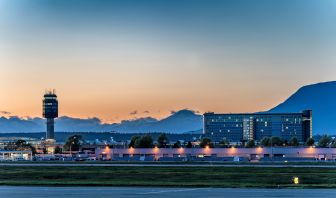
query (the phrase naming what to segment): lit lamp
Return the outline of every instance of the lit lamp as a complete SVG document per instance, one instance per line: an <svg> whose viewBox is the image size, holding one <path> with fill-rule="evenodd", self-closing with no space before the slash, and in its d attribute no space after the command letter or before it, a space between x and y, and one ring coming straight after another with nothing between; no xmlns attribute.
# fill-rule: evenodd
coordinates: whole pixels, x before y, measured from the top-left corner
<svg viewBox="0 0 336 198"><path fill-rule="evenodd" d="M233 145L229 150L229 153L232 155L236 154L236 149Z"/></svg>
<svg viewBox="0 0 336 198"><path fill-rule="evenodd" d="M159 148L155 145L155 146L153 149L154 157L157 161L158 158Z"/></svg>
<svg viewBox="0 0 336 198"><path fill-rule="evenodd" d="M184 147L183 149L182 147L178 149L179 153L179 154L183 154L184 152Z"/></svg>
<svg viewBox="0 0 336 198"><path fill-rule="evenodd" d="M307 153L310 154L314 154L315 152L315 148L311 146L307 148Z"/></svg>
<svg viewBox="0 0 336 198"><path fill-rule="evenodd" d="M293 183L295 184L299 184L299 178L297 177L293 177Z"/></svg>
<svg viewBox="0 0 336 198"><path fill-rule="evenodd" d="M136 150L132 147L131 146L128 150L129 154L133 154L132 155L134 154L134 150Z"/></svg>
<svg viewBox="0 0 336 198"><path fill-rule="evenodd" d="M153 150L155 152L153 153L158 153L159 151L159 149L156 145Z"/></svg>
<svg viewBox="0 0 336 198"><path fill-rule="evenodd" d="M109 153L110 149L109 146L106 145L105 150L106 153Z"/></svg>
<svg viewBox="0 0 336 198"><path fill-rule="evenodd" d="M204 154L209 155L210 155L210 146L208 145L207 144L204 148Z"/></svg>

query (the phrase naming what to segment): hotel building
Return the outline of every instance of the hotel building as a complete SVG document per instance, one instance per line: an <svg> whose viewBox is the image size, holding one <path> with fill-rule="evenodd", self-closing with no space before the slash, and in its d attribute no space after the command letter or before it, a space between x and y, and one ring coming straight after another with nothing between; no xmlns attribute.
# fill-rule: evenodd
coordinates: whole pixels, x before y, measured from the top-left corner
<svg viewBox="0 0 336 198"><path fill-rule="evenodd" d="M210 138L215 142L218 142L225 139L231 142L238 142L252 140L260 141L264 137L278 136L286 141L295 136L299 142L305 142L308 138L312 137L312 110L306 110L300 113L251 113L225 114L205 113L203 121L204 121L203 131L204 135Z"/></svg>

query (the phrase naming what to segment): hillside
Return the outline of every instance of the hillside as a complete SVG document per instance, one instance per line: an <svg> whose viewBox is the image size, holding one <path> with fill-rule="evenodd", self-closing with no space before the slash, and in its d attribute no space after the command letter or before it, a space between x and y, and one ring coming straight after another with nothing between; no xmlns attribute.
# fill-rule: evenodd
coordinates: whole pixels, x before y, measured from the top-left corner
<svg viewBox="0 0 336 198"><path fill-rule="evenodd" d="M310 109L313 110L313 134L336 134L336 127L335 123L336 117L336 81L331 82L327 82L309 85L305 86L301 88L282 103L268 111L271 112L299 112L306 109Z"/></svg>

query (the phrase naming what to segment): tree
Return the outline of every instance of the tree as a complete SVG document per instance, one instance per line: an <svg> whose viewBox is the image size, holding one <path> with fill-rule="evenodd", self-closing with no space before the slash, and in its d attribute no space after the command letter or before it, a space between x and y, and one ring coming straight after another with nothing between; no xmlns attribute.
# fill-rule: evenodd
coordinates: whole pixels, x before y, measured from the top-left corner
<svg viewBox="0 0 336 198"><path fill-rule="evenodd" d="M255 147L255 141L253 140L249 140L246 144L247 149L248 148L252 148Z"/></svg>
<svg viewBox="0 0 336 198"><path fill-rule="evenodd" d="M151 136L147 134L148 135L144 135L139 138L135 141L135 148L152 148L153 146L153 140Z"/></svg>
<svg viewBox="0 0 336 198"><path fill-rule="evenodd" d="M26 148L27 146L27 142L24 140L17 140L15 144L17 148Z"/></svg>
<svg viewBox="0 0 336 198"><path fill-rule="evenodd" d="M333 139L331 143L331 147L334 148L336 148L336 140Z"/></svg>
<svg viewBox="0 0 336 198"><path fill-rule="evenodd" d="M28 143L24 140L18 140L15 142L15 146L10 149L19 150L31 150L33 155L34 155L38 152L36 152L36 148L29 143ZM8 149L8 147L5 147L5 149Z"/></svg>
<svg viewBox="0 0 336 198"><path fill-rule="evenodd" d="M56 146L54 150L54 153L57 154L61 154L62 152L62 148L61 148L58 146Z"/></svg>
<svg viewBox="0 0 336 198"><path fill-rule="evenodd" d="M282 146L283 142L281 138L276 136L272 136L274 137L271 137L271 142L272 146Z"/></svg>
<svg viewBox="0 0 336 198"><path fill-rule="evenodd" d="M243 139L241 139L240 142L241 142L241 146L244 147L246 146L247 140Z"/></svg>
<svg viewBox="0 0 336 198"><path fill-rule="evenodd" d="M33 155L37 154L36 148L33 146L29 144L30 148L32 152L32 156Z"/></svg>
<svg viewBox="0 0 336 198"><path fill-rule="evenodd" d="M229 141L225 139L223 139L219 142L219 146L222 148L227 148L229 145Z"/></svg>
<svg viewBox="0 0 336 198"><path fill-rule="evenodd" d="M291 138L288 143L290 147L291 146L298 146L299 144L298 140L295 136Z"/></svg>
<svg viewBox="0 0 336 198"><path fill-rule="evenodd" d="M261 145L267 147L271 145L271 142L269 141L271 141L269 137L263 137L260 142Z"/></svg>
<svg viewBox="0 0 336 198"><path fill-rule="evenodd" d="M329 146L330 142L331 142L331 138L327 135L323 135L319 141L318 144L319 147L325 147Z"/></svg>
<svg viewBox="0 0 336 198"><path fill-rule="evenodd" d="M313 146L315 142L313 138L308 138L305 143L306 146Z"/></svg>
<svg viewBox="0 0 336 198"><path fill-rule="evenodd" d="M169 143L169 140L166 134L164 133L160 134L160 135L157 140L158 144L158 147L161 148L167 148L167 143Z"/></svg>
<svg viewBox="0 0 336 198"><path fill-rule="evenodd" d="M136 140L140 138L140 136L133 136L131 139L130 143L129 144L129 148L133 147L134 149L135 145Z"/></svg>
<svg viewBox="0 0 336 198"><path fill-rule="evenodd" d="M186 148L192 148L192 144L191 141L188 141L187 146L186 144Z"/></svg>
<svg viewBox="0 0 336 198"><path fill-rule="evenodd" d="M181 145L180 141L176 141L178 142L174 143L173 148L180 148L181 146Z"/></svg>
<svg viewBox="0 0 336 198"><path fill-rule="evenodd" d="M73 135L69 137L68 138L68 139L64 146L64 150L71 151L69 150L74 151L79 151L79 150L81 146L82 136L80 135Z"/></svg>
<svg viewBox="0 0 336 198"><path fill-rule="evenodd" d="M207 146L211 148L215 147L214 146L210 138L205 137L204 139L203 137L200 143L200 147L203 148L207 147Z"/></svg>

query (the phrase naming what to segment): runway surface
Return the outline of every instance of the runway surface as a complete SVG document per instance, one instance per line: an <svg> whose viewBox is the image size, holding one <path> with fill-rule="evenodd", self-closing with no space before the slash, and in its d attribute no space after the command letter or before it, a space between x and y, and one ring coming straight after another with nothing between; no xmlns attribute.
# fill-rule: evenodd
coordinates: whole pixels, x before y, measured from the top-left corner
<svg viewBox="0 0 336 198"><path fill-rule="evenodd" d="M166 198L182 198L186 197L201 198L207 197L208 198L218 198L222 197L239 198L258 198L262 197L273 198L285 197L306 198L316 198L314 197L332 198L336 197L336 190L332 189L246 189L214 188L157 188L135 187L29 187L21 186L23 187L1 186L0 189L0 197L17 198L21 198L23 197L28 198L32 197L37 198L42 197L55 198L59 198L82 197L80 198L93 197L98 198L103 197L134 198L132 197L147 198L155 198L159 197Z"/></svg>

